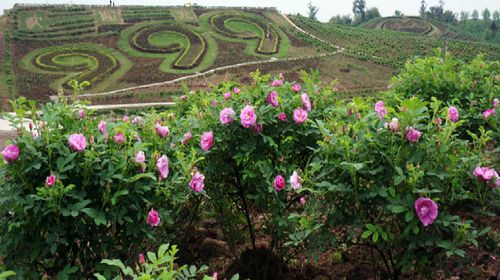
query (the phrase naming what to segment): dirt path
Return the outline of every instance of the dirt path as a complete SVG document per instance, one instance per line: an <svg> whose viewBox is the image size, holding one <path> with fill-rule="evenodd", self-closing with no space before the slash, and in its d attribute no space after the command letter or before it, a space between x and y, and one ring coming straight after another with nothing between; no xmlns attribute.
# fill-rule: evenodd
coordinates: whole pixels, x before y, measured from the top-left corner
<svg viewBox="0 0 500 280"><path fill-rule="evenodd" d="M344 51L345 49L343 47L335 45L320 38L304 30L298 26L291 20L290 20L286 14L281 14L287 22L291 25L296 29L301 32L317 40L334 47L341 51Z"/></svg>

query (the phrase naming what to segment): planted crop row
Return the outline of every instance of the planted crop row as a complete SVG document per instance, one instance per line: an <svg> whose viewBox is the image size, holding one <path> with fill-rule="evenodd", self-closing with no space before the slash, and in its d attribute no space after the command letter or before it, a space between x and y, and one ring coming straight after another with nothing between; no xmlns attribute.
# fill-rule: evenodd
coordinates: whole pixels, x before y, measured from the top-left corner
<svg viewBox="0 0 500 280"><path fill-rule="evenodd" d="M14 35L16 39L47 39L45 40L52 39L69 39L69 37L75 36L79 36L89 34L97 32L93 26L92 28L72 29L68 31L47 32L33 33L29 33L21 31L15 32Z"/></svg>
<svg viewBox="0 0 500 280"><path fill-rule="evenodd" d="M88 16L92 15L92 12L90 11L80 11L76 12L62 12L52 13L52 12L47 14L47 17L52 19L53 18L60 18L65 17L63 18L78 16Z"/></svg>
<svg viewBox="0 0 500 280"><path fill-rule="evenodd" d="M256 18L244 15L234 14L216 14L218 15L211 16L209 20L212 27L218 32L228 37L246 40L258 39L258 43L256 49L256 53L267 54L276 54L279 50L279 44L280 38L276 31L269 25ZM236 32L227 26L229 21L239 22L252 25L258 30L258 34L251 30L244 32Z"/></svg>

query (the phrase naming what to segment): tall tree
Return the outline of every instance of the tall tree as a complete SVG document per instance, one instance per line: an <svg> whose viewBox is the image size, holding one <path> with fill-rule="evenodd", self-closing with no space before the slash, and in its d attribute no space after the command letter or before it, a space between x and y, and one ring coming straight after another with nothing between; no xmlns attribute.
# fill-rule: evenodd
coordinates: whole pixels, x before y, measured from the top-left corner
<svg viewBox="0 0 500 280"><path fill-rule="evenodd" d="M500 12L497 10L493 12L493 20L496 21L500 21Z"/></svg>
<svg viewBox="0 0 500 280"><path fill-rule="evenodd" d="M460 14L460 22L465 23L466 23L469 18L470 15L469 12L463 11Z"/></svg>
<svg viewBox="0 0 500 280"><path fill-rule="evenodd" d="M381 17L381 15L377 7L372 7L366 10L366 19L367 21L372 19L374 18Z"/></svg>
<svg viewBox="0 0 500 280"><path fill-rule="evenodd" d="M474 9L471 16L473 20L477 21L479 18L479 13L477 9Z"/></svg>
<svg viewBox="0 0 500 280"><path fill-rule="evenodd" d="M420 15L420 17L424 18L426 13L426 4L425 0L422 0L421 2L421 6L419 11Z"/></svg>
<svg viewBox="0 0 500 280"><path fill-rule="evenodd" d="M482 12L483 20L488 21L492 20L491 19L491 14L490 12L487 8Z"/></svg>
<svg viewBox="0 0 500 280"><path fill-rule="evenodd" d="M319 10L319 9L316 5L315 7L311 1L310 1L308 5L308 17L311 19L317 20L317 14Z"/></svg>
<svg viewBox="0 0 500 280"><path fill-rule="evenodd" d="M395 10L395 11L394 15L398 17L399 17L403 16L402 12L398 10Z"/></svg>
<svg viewBox="0 0 500 280"><path fill-rule="evenodd" d="M354 0L353 5L353 12L355 19L358 23L361 22L365 21L366 17L365 8L366 8L366 4L365 0Z"/></svg>

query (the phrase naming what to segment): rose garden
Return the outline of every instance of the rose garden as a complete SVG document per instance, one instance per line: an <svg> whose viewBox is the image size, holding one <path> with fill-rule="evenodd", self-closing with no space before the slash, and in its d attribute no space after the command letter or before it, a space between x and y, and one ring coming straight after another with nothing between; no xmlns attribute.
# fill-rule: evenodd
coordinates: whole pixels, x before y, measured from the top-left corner
<svg viewBox="0 0 500 280"><path fill-rule="evenodd" d="M317 264L312 272L304 272L308 264L324 263L324 257L361 266L365 277L392 279L457 275L470 262L481 262L487 267L495 262L500 240L498 235L499 167L498 130L500 86L500 64L479 56L467 64L446 54L410 61L392 81L390 89L373 97L341 98L331 86L320 81L315 72L303 73L300 80L292 81L253 72L251 86L227 82L214 86L212 91L196 92L188 90L175 100L176 106L166 110L152 110L136 114L97 114L69 96L40 106L23 98L12 102L11 122L18 127L18 136L3 148L0 187L0 254L5 270L2 277L77 279L235 279L314 279L323 273ZM224 243L222 257L205 256L202 241L209 237ZM473 277L485 277L481 272L462 272ZM22 126L23 117L32 120L27 128Z"/></svg>

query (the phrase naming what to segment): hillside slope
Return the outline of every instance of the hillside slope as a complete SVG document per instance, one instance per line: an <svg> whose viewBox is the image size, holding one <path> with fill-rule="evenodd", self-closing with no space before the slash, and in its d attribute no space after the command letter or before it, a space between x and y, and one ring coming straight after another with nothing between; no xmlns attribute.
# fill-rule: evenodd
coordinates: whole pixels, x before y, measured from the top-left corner
<svg viewBox="0 0 500 280"><path fill-rule="evenodd" d="M458 57L465 60L469 60L481 53L485 55L488 59L500 60L500 46L497 45L459 40L436 38L419 35L415 35L410 33L385 30L373 30L356 27L351 27L314 21L302 16L292 16L291 18L299 27L324 40L332 44L341 46L346 49L347 53L354 57L370 60L380 63L392 65L398 67L402 65L408 59L418 56L427 56L433 54L433 49L437 48L446 49Z"/></svg>

